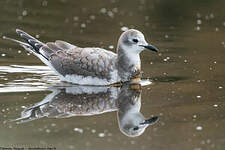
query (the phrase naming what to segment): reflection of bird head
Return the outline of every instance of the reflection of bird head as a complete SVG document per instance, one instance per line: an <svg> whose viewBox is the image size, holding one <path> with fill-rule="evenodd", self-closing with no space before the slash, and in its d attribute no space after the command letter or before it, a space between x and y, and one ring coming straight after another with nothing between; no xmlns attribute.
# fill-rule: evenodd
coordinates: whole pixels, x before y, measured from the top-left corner
<svg viewBox="0 0 225 150"><path fill-rule="evenodd" d="M139 90L128 88L127 87L125 91L123 91L123 87L120 93L119 92L118 101L118 121L119 127L121 132L127 136L132 137L140 136L145 130L149 125L152 125L158 121L160 119L157 117L152 117L148 119L145 118L140 111L141 105L141 90Z"/></svg>
<svg viewBox="0 0 225 150"><path fill-rule="evenodd" d="M125 118L119 122L120 131L127 136L132 137L140 136L145 130L149 125L152 125L156 123L159 119L158 117L154 117L147 119L145 119L143 115L141 113L137 113L135 114L128 114L131 115L127 118Z"/></svg>

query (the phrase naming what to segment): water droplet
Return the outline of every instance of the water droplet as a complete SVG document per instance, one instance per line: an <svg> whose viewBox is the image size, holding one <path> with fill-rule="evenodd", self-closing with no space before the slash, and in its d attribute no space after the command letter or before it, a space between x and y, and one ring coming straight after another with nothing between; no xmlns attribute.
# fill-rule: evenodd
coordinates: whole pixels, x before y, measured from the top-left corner
<svg viewBox="0 0 225 150"><path fill-rule="evenodd" d="M197 18L201 18L201 14L199 13L196 14Z"/></svg>
<svg viewBox="0 0 225 150"><path fill-rule="evenodd" d="M74 21L78 21L79 19L79 17L75 16L73 18Z"/></svg>
<svg viewBox="0 0 225 150"><path fill-rule="evenodd" d="M105 133L99 133L98 136L101 137L105 137Z"/></svg>
<svg viewBox="0 0 225 150"><path fill-rule="evenodd" d="M23 10L22 14L23 16L27 16L28 13L27 10Z"/></svg>
<svg viewBox="0 0 225 150"><path fill-rule="evenodd" d="M25 109L27 107L25 106L21 106L21 108Z"/></svg>
<svg viewBox="0 0 225 150"><path fill-rule="evenodd" d="M198 99L202 97L199 95L195 97L199 98Z"/></svg>
<svg viewBox="0 0 225 150"><path fill-rule="evenodd" d="M94 129L92 129L91 132L94 133L97 131Z"/></svg>
<svg viewBox="0 0 225 150"><path fill-rule="evenodd" d="M69 145L68 147L69 149L73 149L76 148L72 145Z"/></svg>
<svg viewBox="0 0 225 150"><path fill-rule="evenodd" d="M203 140L200 142L203 146L205 143L205 141Z"/></svg>
<svg viewBox="0 0 225 150"><path fill-rule="evenodd" d="M83 129L79 128L74 128L74 131L81 133L83 133Z"/></svg>
<svg viewBox="0 0 225 150"><path fill-rule="evenodd" d="M46 132L49 133L51 132L50 129L46 129Z"/></svg>
<svg viewBox="0 0 225 150"><path fill-rule="evenodd" d="M115 13L119 12L118 11L118 8L114 8L111 10Z"/></svg>
<svg viewBox="0 0 225 150"><path fill-rule="evenodd" d="M197 117L197 115L193 115L193 118L196 119Z"/></svg>
<svg viewBox="0 0 225 150"><path fill-rule="evenodd" d="M93 15L91 15L90 18L91 20L95 20L96 17Z"/></svg>
<svg viewBox="0 0 225 150"><path fill-rule="evenodd" d="M218 104L214 104L213 107L218 107Z"/></svg>
<svg viewBox="0 0 225 150"><path fill-rule="evenodd" d="M223 87L221 86L219 86L218 89L223 89Z"/></svg>
<svg viewBox="0 0 225 150"><path fill-rule="evenodd" d="M203 23L202 22L199 18L197 21L198 26L199 25Z"/></svg>
<svg viewBox="0 0 225 150"><path fill-rule="evenodd" d="M166 40L169 36L167 35L165 35Z"/></svg>
<svg viewBox="0 0 225 150"><path fill-rule="evenodd" d="M197 80L198 83L202 82L200 81L202 80Z"/></svg>
<svg viewBox="0 0 225 150"><path fill-rule="evenodd" d="M81 28L86 28L86 24L84 23L82 23L81 26Z"/></svg>
<svg viewBox="0 0 225 150"><path fill-rule="evenodd" d="M160 111L159 116L163 116L163 113L161 112Z"/></svg>
<svg viewBox="0 0 225 150"><path fill-rule="evenodd" d="M197 125L196 130L201 131L203 129L202 126L198 126Z"/></svg>
<svg viewBox="0 0 225 150"><path fill-rule="evenodd" d="M214 14L212 12L209 17L212 19L214 18Z"/></svg>
<svg viewBox="0 0 225 150"><path fill-rule="evenodd" d="M127 31L129 28L125 26L124 26L122 27L121 28L122 31Z"/></svg>
<svg viewBox="0 0 225 150"><path fill-rule="evenodd" d="M197 31L200 31L200 27L198 25L196 28Z"/></svg>
<svg viewBox="0 0 225 150"><path fill-rule="evenodd" d="M64 22L67 23L69 23L69 18L65 18Z"/></svg>
<svg viewBox="0 0 225 150"><path fill-rule="evenodd" d="M18 20L22 20L24 18L22 16L18 16Z"/></svg>
<svg viewBox="0 0 225 150"><path fill-rule="evenodd" d="M113 49L115 47L113 45L109 45L109 49Z"/></svg>
<svg viewBox="0 0 225 150"><path fill-rule="evenodd" d="M36 34L38 35L35 35L36 38L40 38L40 35Z"/></svg>
<svg viewBox="0 0 225 150"><path fill-rule="evenodd" d="M133 141L130 141L131 144L135 144L135 141L131 140Z"/></svg>
<svg viewBox="0 0 225 150"><path fill-rule="evenodd" d="M110 18L114 17L114 15L112 11L108 11L107 13L109 17L112 17Z"/></svg>
<svg viewBox="0 0 225 150"><path fill-rule="evenodd" d="M145 16L145 20L148 21L149 20L149 16Z"/></svg>
<svg viewBox="0 0 225 150"><path fill-rule="evenodd" d="M205 17L206 20L209 20L209 16L207 14Z"/></svg>
<svg viewBox="0 0 225 150"><path fill-rule="evenodd" d="M45 1L42 1L42 6L47 6L48 3L47 0L43 0Z"/></svg>
<svg viewBox="0 0 225 150"><path fill-rule="evenodd" d="M101 8L100 11L101 13L105 14L107 12L106 8Z"/></svg>
<svg viewBox="0 0 225 150"><path fill-rule="evenodd" d="M111 136L112 136L112 133L109 133L106 135Z"/></svg>

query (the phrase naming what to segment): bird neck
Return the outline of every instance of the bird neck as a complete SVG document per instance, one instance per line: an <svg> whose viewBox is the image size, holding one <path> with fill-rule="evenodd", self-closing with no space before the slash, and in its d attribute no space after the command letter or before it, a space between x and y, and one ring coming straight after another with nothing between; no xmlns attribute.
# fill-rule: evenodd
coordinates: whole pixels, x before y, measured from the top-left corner
<svg viewBox="0 0 225 150"><path fill-rule="evenodd" d="M118 74L122 81L129 81L138 77L139 79L141 76L141 64L140 57L139 53L128 52L130 51L126 50L122 49L124 48L118 47L117 54L118 52L117 62Z"/></svg>

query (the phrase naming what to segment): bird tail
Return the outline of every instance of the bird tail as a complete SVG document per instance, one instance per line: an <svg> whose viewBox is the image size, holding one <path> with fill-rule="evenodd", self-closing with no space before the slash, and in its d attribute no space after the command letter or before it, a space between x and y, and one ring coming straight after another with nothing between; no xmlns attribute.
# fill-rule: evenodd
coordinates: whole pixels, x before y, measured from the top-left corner
<svg viewBox="0 0 225 150"><path fill-rule="evenodd" d="M48 60L48 57L47 57L43 54L40 52L41 46L42 48L45 44L36 39L27 33L19 29L16 29L17 34L24 39L27 43L19 41L19 40L14 39L4 36L3 35L3 39L11 40L12 41L17 43L21 46L26 50L29 52L31 52L35 55L41 59L44 58L44 59ZM41 56L42 58L40 58Z"/></svg>
<svg viewBox="0 0 225 150"><path fill-rule="evenodd" d="M4 36L1 38L12 41L17 43L29 52L35 53L34 49L33 48L33 47L28 44L24 42L22 42L18 40Z"/></svg>

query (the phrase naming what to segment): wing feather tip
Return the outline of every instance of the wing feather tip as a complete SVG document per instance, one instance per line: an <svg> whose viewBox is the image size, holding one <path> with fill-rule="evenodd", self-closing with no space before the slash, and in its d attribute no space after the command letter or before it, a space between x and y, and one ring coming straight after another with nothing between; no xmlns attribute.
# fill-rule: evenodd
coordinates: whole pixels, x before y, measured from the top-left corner
<svg viewBox="0 0 225 150"><path fill-rule="evenodd" d="M18 29L16 29L16 32L24 32L22 30Z"/></svg>
<svg viewBox="0 0 225 150"><path fill-rule="evenodd" d="M19 29L16 29L16 33L20 36L23 37L21 36L25 35L25 32Z"/></svg>

